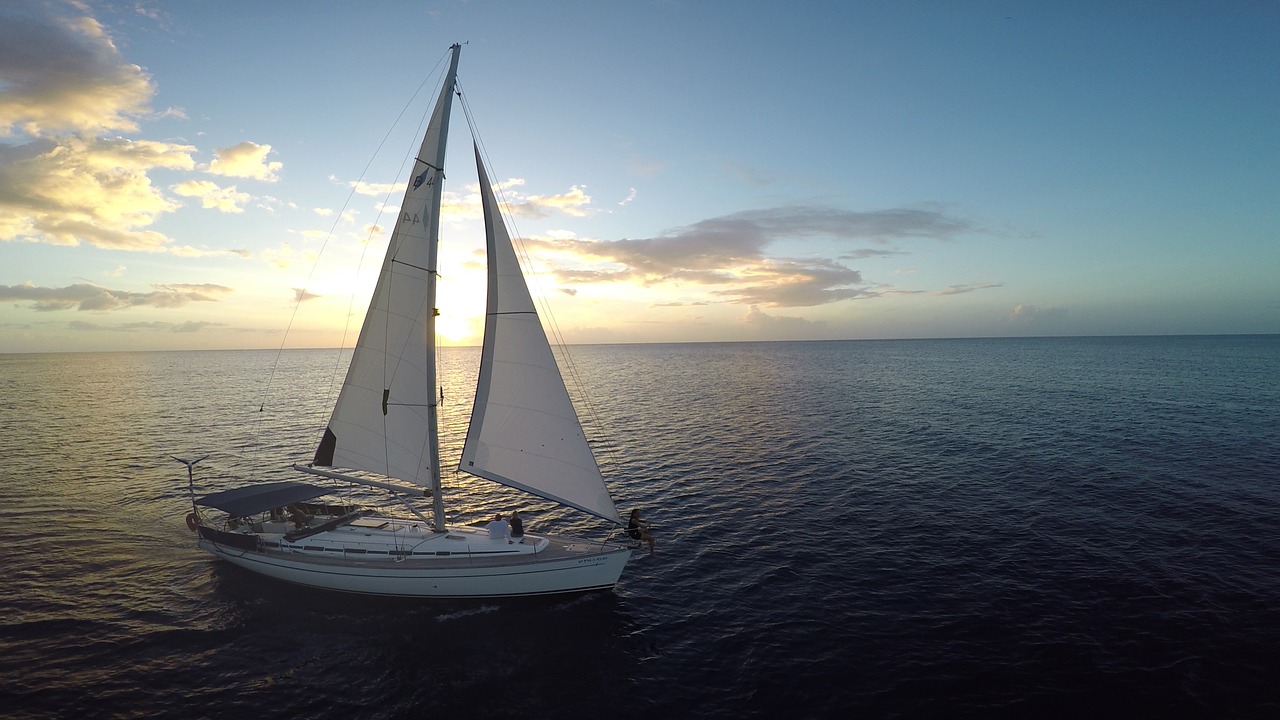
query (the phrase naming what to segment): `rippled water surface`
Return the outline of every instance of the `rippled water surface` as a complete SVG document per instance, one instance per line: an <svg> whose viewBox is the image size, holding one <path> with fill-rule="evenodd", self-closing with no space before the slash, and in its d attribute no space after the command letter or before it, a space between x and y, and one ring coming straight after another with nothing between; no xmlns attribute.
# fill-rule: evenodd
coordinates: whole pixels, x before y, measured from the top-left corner
<svg viewBox="0 0 1280 720"><path fill-rule="evenodd" d="M623 512L640 506L657 527L658 554L634 558L616 592L538 601L456 602L373 600L318 593L259 580L202 554L182 521L190 507L184 469L170 457L211 456L195 467L198 493L257 478L290 478L289 463L310 458L345 360L331 351L224 352L0 356L0 519L0 716L41 718L204 717L416 718L445 714L521 718L962 717L1280 717L1280 337L1268 336L599 346L573 348L573 368L585 388L586 419ZM533 529L596 532L592 521L461 475L447 479L452 521L464 524L519 505ZM444 350L446 450L457 452L477 351Z"/></svg>

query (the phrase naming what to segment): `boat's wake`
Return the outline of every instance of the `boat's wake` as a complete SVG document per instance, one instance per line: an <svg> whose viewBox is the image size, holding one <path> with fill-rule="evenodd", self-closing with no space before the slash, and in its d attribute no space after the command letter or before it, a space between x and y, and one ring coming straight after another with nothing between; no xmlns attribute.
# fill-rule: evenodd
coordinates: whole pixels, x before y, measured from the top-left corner
<svg viewBox="0 0 1280 720"><path fill-rule="evenodd" d="M499 605L484 605L477 607L464 609L446 613L440 615L435 618L437 622L448 622L461 619L468 617L495 612L499 609Z"/></svg>

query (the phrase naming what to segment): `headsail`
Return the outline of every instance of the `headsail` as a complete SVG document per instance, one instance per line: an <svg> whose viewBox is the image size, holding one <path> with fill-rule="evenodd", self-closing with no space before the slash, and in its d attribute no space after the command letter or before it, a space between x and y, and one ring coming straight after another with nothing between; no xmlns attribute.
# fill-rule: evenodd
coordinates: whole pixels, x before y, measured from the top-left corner
<svg viewBox="0 0 1280 720"><path fill-rule="evenodd" d="M401 208L347 374L325 434L315 454L314 464L364 470L432 487L431 469L438 469L435 424L434 309L438 231L446 139L458 60L458 47L454 45L452 60L408 182Z"/></svg>
<svg viewBox="0 0 1280 720"><path fill-rule="evenodd" d="M541 325L477 148L476 153L486 229L488 261L488 288L484 342L473 413L459 467L463 471L509 485L615 522L621 522L588 444Z"/></svg>

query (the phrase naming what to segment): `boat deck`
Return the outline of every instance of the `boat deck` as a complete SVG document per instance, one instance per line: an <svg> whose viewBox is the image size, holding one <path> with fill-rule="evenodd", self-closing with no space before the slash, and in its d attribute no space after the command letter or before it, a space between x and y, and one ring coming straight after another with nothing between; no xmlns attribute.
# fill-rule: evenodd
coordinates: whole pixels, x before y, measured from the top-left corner
<svg viewBox="0 0 1280 720"><path fill-rule="evenodd" d="M631 549L629 544L606 541L588 542L581 539L528 533L522 540L491 539L485 529L467 526L452 528L446 533L436 533L426 524L383 517L354 514L317 523L314 527L291 528L285 523L262 523L255 527L246 527L238 534L245 538L258 537L256 552L324 564L353 564L384 565L392 562L399 567L456 565L461 564L486 566L548 562L627 551Z"/></svg>

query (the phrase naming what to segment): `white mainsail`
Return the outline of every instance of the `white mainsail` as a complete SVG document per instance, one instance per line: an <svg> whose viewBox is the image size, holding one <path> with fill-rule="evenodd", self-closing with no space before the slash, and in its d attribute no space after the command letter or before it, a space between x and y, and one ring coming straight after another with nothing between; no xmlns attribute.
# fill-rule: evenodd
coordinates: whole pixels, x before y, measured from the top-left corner
<svg viewBox="0 0 1280 720"><path fill-rule="evenodd" d="M438 232L447 131L458 62L457 46L418 154L366 317L343 385L330 420L314 458L314 465L358 469L435 488L432 469L438 473L435 406L434 317Z"/></svg>
<svg viewBox="0 0 1280 720"><path fill-rule="evenodd" d="M488 287L484 342L473 413L458 469L511 486L615 522L621 522L590 448L541 325L477 147L476 154L486 230L488 262Z"/></svg>

